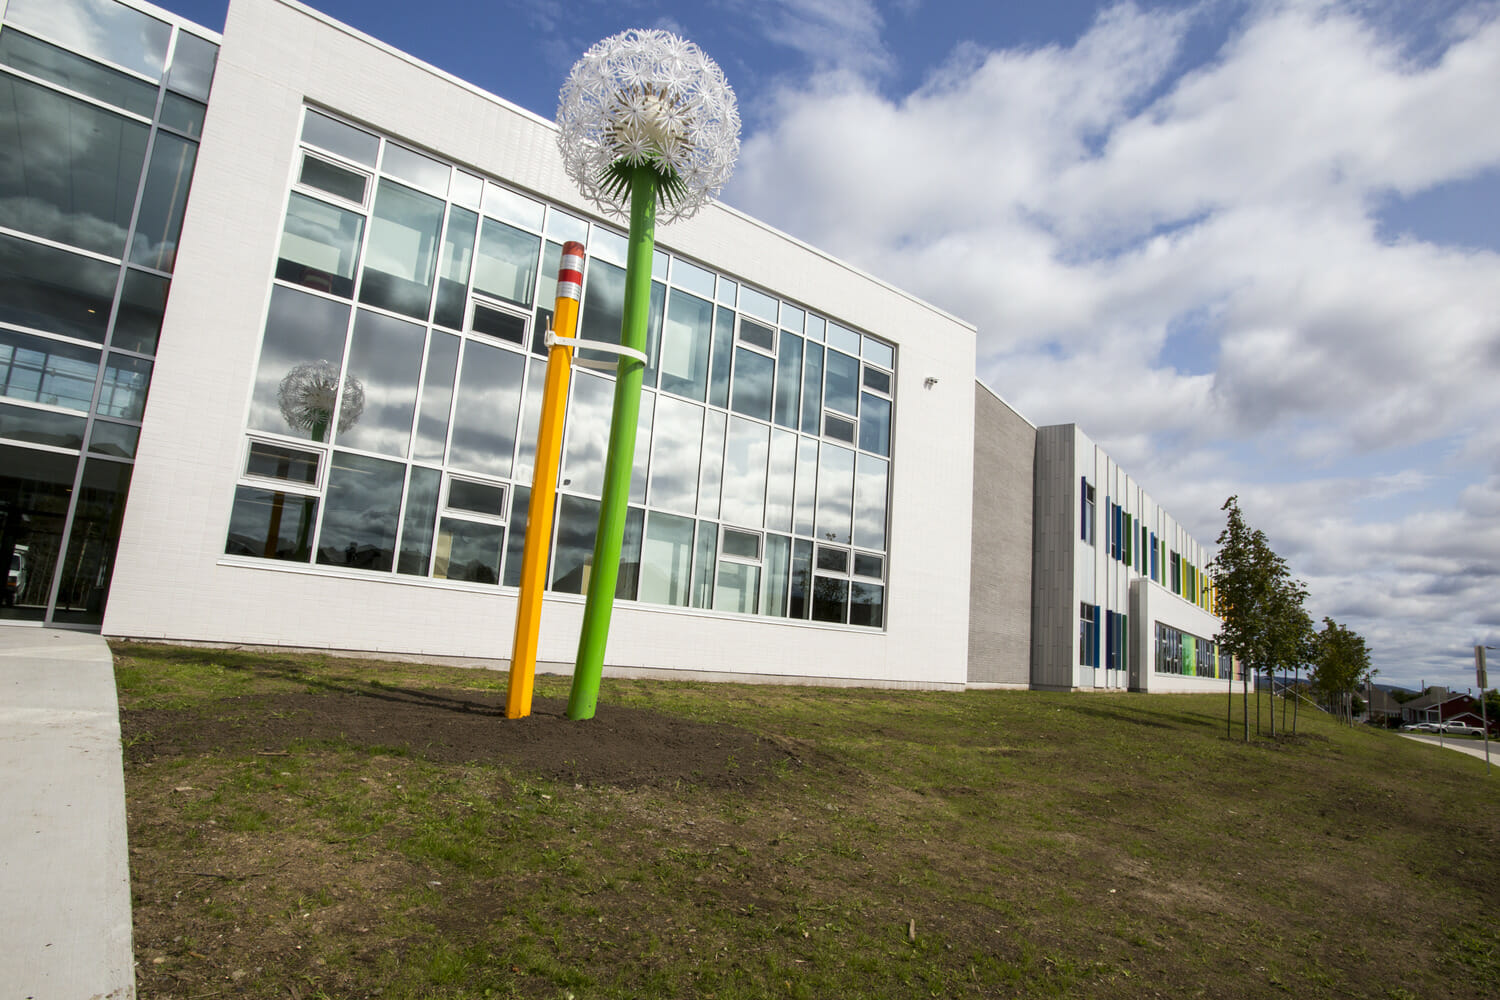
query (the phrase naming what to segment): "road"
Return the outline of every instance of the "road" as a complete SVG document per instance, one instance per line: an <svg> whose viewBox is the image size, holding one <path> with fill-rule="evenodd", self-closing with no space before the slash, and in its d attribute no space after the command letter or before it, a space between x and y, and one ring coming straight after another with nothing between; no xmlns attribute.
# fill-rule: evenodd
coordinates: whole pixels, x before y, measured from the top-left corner
<svg viewBox="0 0 1500 1000"><path fill-rule="evenodd" d="M1485 759L1485 741L1466 737L1446 737L1441 741L1444 747L1471 755L1481 760ZM1432 734L1398 733L1404 738L1430 744L1435 746L1439 745L1439 736ZM1490 760L1500 766L1500 741L1491 740L1490 745Z"/></svg>

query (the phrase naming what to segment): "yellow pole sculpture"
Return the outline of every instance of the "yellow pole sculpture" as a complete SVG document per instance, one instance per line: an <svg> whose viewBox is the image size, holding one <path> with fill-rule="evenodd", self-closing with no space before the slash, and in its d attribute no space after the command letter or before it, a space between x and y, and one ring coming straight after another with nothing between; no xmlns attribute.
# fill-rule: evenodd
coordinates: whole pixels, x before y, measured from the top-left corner
<svg viewBox="0 0 1500 1000"><path fill-rule="evenodd" d="M576 334L585 252L584 244L572 240L564 244L557 282L553 327L546 338L549 349L525 539L508 692L506 716L513 719L527 717L531 711L542 605L549 552L560 458L560 449L571 366L571 344Z"/></svg>

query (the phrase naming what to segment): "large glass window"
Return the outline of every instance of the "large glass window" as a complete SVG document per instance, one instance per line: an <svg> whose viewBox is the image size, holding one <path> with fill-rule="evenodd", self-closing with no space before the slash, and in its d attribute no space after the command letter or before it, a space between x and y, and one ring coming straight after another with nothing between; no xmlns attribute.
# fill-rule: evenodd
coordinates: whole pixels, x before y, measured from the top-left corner
<svg viewBox="0 0 1500 1000"><path fill-rule="evenodd" d="M708 301L674 290L667 307L660 352L661 389L700 401L706 398L712 322L714 308Z"/></svg>
<svg viewBox="0 0 1500 1000"><path fill-rule="evenodd" d="M250 428L327 442L332 423L339 406L342 359L350 306L278 285L273 291L251 405ZM363 394L353 382L344 385L340 422L356 421L363 407Z"/></svg>
<svg viewBox="0 0 1500 1000"><path fill-rule="evenodd" d="M694 525L692 517L681 517L653 511L647 519L641 558L639 600L650 603L685 606L689 603L689 576L692 560Z"/></svg>
<svg viewBox="0 0 1500 1000"><path fill-rule="evenodd" d="M426 319L433 288L439 236L443 220L444 206L442 201L388 180L382 180L377 191L360 292L360 301L419 319Z"/></svg>
<svg viewBox="0 0 1500 1000"><path fill-rule="evenodd" d="M541 241L538 237L486 217L483 223L474 273L474 287L476 291L525 306L532 304Z"/></svg>
<svg viewBox="0 0 1500 1000"><path fill-rule="evenodd" d="M421 326L360 308L356 314L346 375L349 385L358 384L364 403L358 418L341 423L335 440L339 445L405 458L411 434L425 331Z"/></svg>
<svg viewBox="0 0 1500 1000"><path fill-rule="evenodd" d="M0 322L8 323L102 344L105 338L110 310L119 273L119 265L0 234Z"/></svg>
<svg viewBox="0 0 1500 1000"><path fill-rule="evenodd" d="M702 444L703 407L662 395L657 401L656 430L651 446L649 501L655 506L690 515L694 513L698 497L699 461Z"/></svg>
<svg viewBox="0 0 1500 1000"><path fill-rule="evenodd" d="M159 130L153 146L130 255L131 262L158 270L173 271L178 241L196 157L197 144Z"/></svg>
<svg viewBox="0 0 1500 1000"><path fill-rule="evenodd" d="M525 359L521 354L470 339L465 346L459 385L454 411L449 460L451 466L501 477L509 476L512 466L521 398L521 390Z"/></svg>
<svg viewBox="0 0 1500 1000"><path fill-rule="evenodd" d="M111 256L123 254L149 131L146 125L9 75L0 74L0 148L7 152L0 156L0 225Z"/></svg>
<svg viewBox="0 0 1500 1000"><path fill-rule="evenodd" d="M143 80L109 68L69 51L32 37L9 26L0 35L0 62L33 76L145 117L153 116L157 102L158 88Z"/></svg>
<svg viewBox="0 0 1500 1000"><path fill-rule="evenodd" d="M170 25L142 12L108 0L9 0L6 10L7 19L94 58L110 62L154 80L161 78L171 31Z"/></svg>
<svg viewBox="0 0 1500 1000"><path fill-rule="evenodd" d="M619 336L624 291L623 238L327 115L307 112L249 419L259 447L299 452L308 480L245 469L237 496L229 552L325 565L508 586L518 583L545 366L537 342L552 296L560 245L541 237L586 238L593 250L585 274L579 335L610 342ZM883 628L895 356L890 346L663 252L654 257L645 372L617 597L653 603ZM613 404L615 358L584 353L576 361L567 408L550 581L552 589L581 594L588 584ZM153 351L165 281L132 271L127 296L140 320L130 342L142 355ZM140 409L116 385L100 410L124 419ZM376 164L416 187L383 178L369 197ZM259 436L270 434L316 441L300 449ZM353 296L372 307L349 312Z"/></svg>
<svg viewBox="0 0 1500 1000"><path fill-rule="evenodd" d="M729 423L729 431L725 456L721 514L726 523L761 528L764 518L767 468L770 427L738 417L731 417Z"/></svg>
<svg viewBox="0 0 1500 1000"><path fill-rule="evenodd" d="M80 346L8 330L0 329L0 395L8 397L87 412L89 408L100 357L99 351Z"/></svg>
<svg viewBox="0 0 1500 1000"><path fill-rule="evenodd" d="M405 467L398 463L335 451L331 462L326 505L319 537L317 561L323 564L388 572L394 565L397 521L405 477Z"/></svg>
<svg viewBox="0 0 1500 1000"><path fill-rule="evenodd" d="M293 192L290 197L277 266L277 278L347 298L353 296L354 280L365 217L354 212Z"/></svg>

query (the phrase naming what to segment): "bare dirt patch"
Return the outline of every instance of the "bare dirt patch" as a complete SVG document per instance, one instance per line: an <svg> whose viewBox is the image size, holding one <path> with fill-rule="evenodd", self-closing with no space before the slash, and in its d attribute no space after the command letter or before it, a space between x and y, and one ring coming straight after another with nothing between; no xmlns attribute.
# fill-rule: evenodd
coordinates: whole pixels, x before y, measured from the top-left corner
<svg viewBox="0 0 1500 1000"><path fill-rule="evenodd" d="M242 752L279 753L297 745L320 744L395 752L435 763L508 765L545 779L625 788L683 783L718 788L741 786L753 782L771 766L799 763L798 752L736 727L701 723L622 706L600 706L594 719L582 724L566 719L561 699L537 698L529 718L506 720L504 696L472 691L383 688L377 690L240 696L215 702L211 714L200 710L146 709L122 711L121 722L127 762L136 763L159 758Z"/></svg>

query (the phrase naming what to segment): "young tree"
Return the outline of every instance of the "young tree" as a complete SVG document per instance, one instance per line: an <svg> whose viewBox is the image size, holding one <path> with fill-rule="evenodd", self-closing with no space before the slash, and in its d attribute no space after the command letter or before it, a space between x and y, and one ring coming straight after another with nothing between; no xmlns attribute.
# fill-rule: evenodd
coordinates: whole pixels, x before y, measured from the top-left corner
<svg viewBox="0 0 1500 1000"><path fill-rule="evenodd" d="M1371 676L1369 652L1363 637L1325 616L1323 630L1317 634L1313 682L1320 695L1330 704L1346 705L1352 703L1352 696L1365 686Z"/></svg>
<svg viewBox="0 0 1500 1000"><path fill-rule="evenodd" d="M1221 647L1243 662L1247 670L1265 672L1273 685L1276 671L1306 663L1313 633L1311 620L1304 608L1306 585L1292 577L1284 559L1273 551L1264 533L1246 524L1235 496L1229 497L1222 509L1227 512L1227 523L1217 540L1219 550L1210 567L1218 594L1221 628L1216 638ZM1270 718L1273 739L1276 726L1274 710Z"/></svg>

